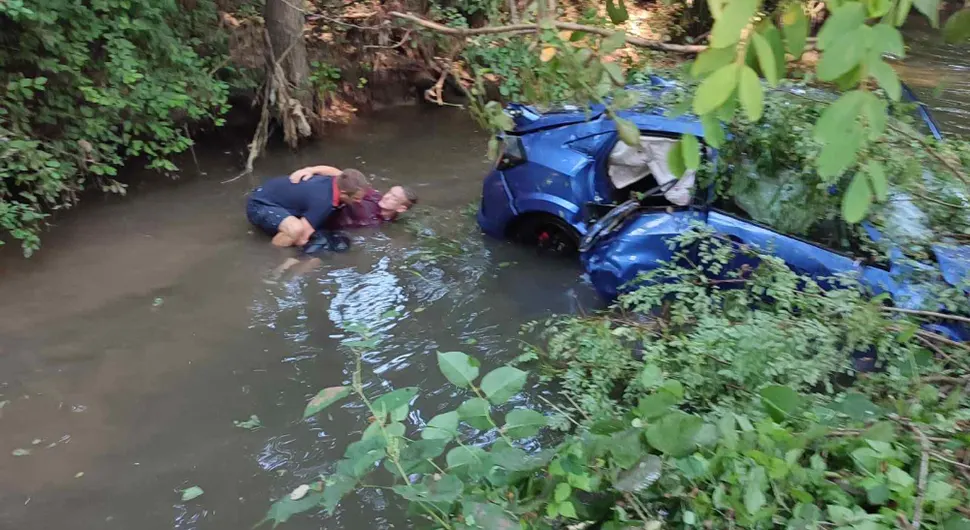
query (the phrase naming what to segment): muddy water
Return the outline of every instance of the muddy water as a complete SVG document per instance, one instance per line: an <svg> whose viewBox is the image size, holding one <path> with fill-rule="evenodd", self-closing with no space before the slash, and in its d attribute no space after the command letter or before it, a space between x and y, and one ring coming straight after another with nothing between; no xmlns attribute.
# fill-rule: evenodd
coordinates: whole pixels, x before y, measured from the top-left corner
<svg viewBox="0 0 970 530"><path fill-rule="evenodd" d="M418 228L401 223L356 233L352 251L277 274L273 271L289 256L250 232L242 213L248 182L219 183L232 176L231 155L199 152L203 177L133 188L125 200L94 200L58 220L58 227L45 238L46 249L26 263L7 255L0 263L0 402L0 529L242 529L260 521L271 501L328 471L361 429L361 409L349 405L312 421L299 421L305 402L320 388L348 383L353 360L339 347L349 322L363 323L380 331L381 343L364 359L371 392L413 385L428 389L411 416L426 419L464 399L450 389L435 368L434 351L460 349L480 356L486 369L519 354L517 332L522 321L597 303L573 263L537 258L535 252L482 238L464 209L478 199L484 170L483 137L460 111L428 111L403 107L338 132L316 147L294 154L281 149L258 166L259 175L275 175L316 162L360 167L381 186L404 182L419 190L422 205L411 217ZM348 498L334 517L300 516L286 524L290 528L409 528L396 499L370 490ZM178 491L196 484L206 491L198 500L182 503ZM265 427L251 433L232 424L257 414ZM460 247L439 244L429 233L457 240ZM30 450L28 456L13 457L16 448Z"/></svg>
<svg viewBox="0 0 970 530"><path fill-rule="evenodd" d="M904 37L909 48L904 62L897 68L904 82L911 86L919 98L929 106L945 133L970 136L970 44L950 45L943 42L940 31L930 27L924 16L912 16L903 28Z"/></svg>

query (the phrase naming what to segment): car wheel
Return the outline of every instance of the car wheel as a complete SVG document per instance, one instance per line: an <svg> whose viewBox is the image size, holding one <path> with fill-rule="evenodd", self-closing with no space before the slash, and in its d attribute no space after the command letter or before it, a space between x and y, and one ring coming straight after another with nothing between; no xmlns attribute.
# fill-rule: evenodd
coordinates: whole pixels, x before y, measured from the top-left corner
<svg viewBox="0 0 970 530"><path fill-rule="evenodd" d="M579 235L574 229L563 221L551 215L528 215L516 223L511 230L511 238L519 243L537 247L541 251L559 255L575 255L578 251Z"/></svg>

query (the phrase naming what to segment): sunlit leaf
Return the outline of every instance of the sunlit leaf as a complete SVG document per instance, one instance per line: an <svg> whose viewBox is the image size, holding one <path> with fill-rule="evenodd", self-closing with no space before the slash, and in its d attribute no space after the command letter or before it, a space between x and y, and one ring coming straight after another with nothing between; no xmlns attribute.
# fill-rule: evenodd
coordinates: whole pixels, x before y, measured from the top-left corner
<svg viewBox="0 0 970 530"><path fill-rule="evenodd" d="M554 46L547 46L542 49L540 56L540 60L543 62L547 62L551 60L556 56L558 49Z"/></svg>
<svg viewBox="0 0 970 530"><path fill-rule="evenodd" d="M848 72L859 64L866 55L869 46L872 30L867 26L861 26L835 39L832 46L823 53L817 67L818 78L823 81L833 81Z"/></svg>
<svg viewBox="0 0 970 530"><path fill-rule="evenodd" d="M704 423L701 418L678 411L674 412L664 416L658 421L651 424L646 432L646 437L649 444L656 449L671 456L677 457L689 454L695 450L696 444L694 439Z"/></svg>
<svg viewBox="0 0 970 530"><path fill-rule="evenodd" d="M791 55L797 59L802 56L809 32L809 26L807 18L805 15L803 5L799 2L793 2L786 10L782 18L782 29L787 50Z"/></svg>
<svg viewBox="0 0 970 530"><path fill-rule="evenodd" d="M704 136L706 143L715 148L718 148L722 146L725 140L725 134L721 124L715 116L711 115L706 115L701 117L701 121L704 132Z"/></svg>
<svg viewBox="0 0 970 530"><path fill-rule="evenodd" d="M970 8L964 8L950 16L944 25L943 32L946 42L953 44L965 41L970 39Z"/></svg>
<svg viewBox="0 0 970 530"><path fill-rule="evenodd" d="M741 65L734 63L722 67L706 78L699 86L695 94L693 106L695 114L703 116L718 108L733 94L738 82L739 69Z"/></svg>
<svg viewBox="0 0 970 530"><path fill-rule="evenodd" d="M711 34L711 46L715 48L723 48L735 43L740 39L742 29L747 25L756 12L760 3L759 0L731 0L724 8L714 25Z"/></svg>
<svg viewBox="0 0 970 530"><path fill-rule="evenodd" d="M858 223L864 219L871 203L871 195L868 183L866 181L866 177L858 173L853 176L852 180L843 197L842 206L842 215L845 221L849 223Z"/></svg>
<svg viewBox="0 0 970 530"><path fill-rule="evenodd" d="M900 58L905 58L905 48L902 34L896 28L889 24L880 23L872 27L872 51L879 54L888 53Z"/></svg>
<svg viewBox="0 0 970 530"><path fill-rule="evenodd" d="M603 39L600 45L599 52L603 55L607 55L623 47L626 43L626 32L621 30L613 33L609 36Z"/></svg>
<svg viewBox="0 0 970 530"><path fill-rule="evenodd" d="M453 351L451 352L438 352L437 356L438 366L444 376L454 385L460 388L468 388L479 375L479 370L480 362L476 359L462 352Z"/></svg>
<svg viewBox="0 0 970 530"><path fill-rule="evenodd" d="M856 2L848 2L833 11L831 15L826 20L818 34L817 46L821 50L825 50L836 43L842 37L852 32L860 27L865 22L866 16L866 8L862 3Z"/></svg>
<svg viewBox="0 0 970 530"><path fill-rule="evenodd" d="M326 388L318 392L308 403L304 411L303 418L305 419L310 417L321 411L336 402L348 396L352 391L351 387L339 386Z"/></svg>
<svg viewBox="0 0 970 530"><path fill-rule="evenodd" d="M185 502L190 501L203 495L204 493L203 489L197 486L192 486L182 491L181 501Z"/></svg>
<svg viewBox="0 0 970 530"><path fill-rule="evenodd" d="M527 379L527 373L519 369L509 366L504 366L496 369L485 375L481 383L481 389L492 403L498 405L504 403L521 390Z"/></svg>
<svg viewBox="0 0 970 530"><path fill-rule="evenodd" d="M527 438L533 436L538 433L541 428L547 426L547 420L545 416L538 412L527 409L515 409L508 413L506 417L506 423L503 429L506 435L511 439Z"/></svg>
<svg viewBox="0 0 970 530"><path fill-rule="evenodd" d="M627 10L624 4L624 0L616 0L616 4L613 0L606 0L606 10L609 17L613 24L621 24L627 21L629 17Z"/></svg>
<svg viewBox="0 0 970 530"><path fill-rule="evenodd" d="M744 503L745 508L749 514L753 515L759 511L766 503L766 499L763 491L766 484L766 476L764 468L760 466L755 466L749 472L745 480Z"/></svg>
<svg viewBox="0 0 970 530"><path fill-rule="evenodd" d="M894 25L897 27L902 26L905 22L912 8L913 0L900 0L897 5L894 17Z"/></svg>
<svg viewBox="0 0 970 530"><path fill-rule="evenodd" d="M902 90L901 83L896 73L891 66L880 58L875 57L868 63L868 70L870 74L886 92L889 97L897 102L901 97Z"/></svg>
<svg viewBox="0 0 970 530"><path fill-rule="evenodd" d="M761 401L766 410L775 421L780 423L793 413L802 405L803 401L801 397L793 390L788 387L779 385L772 385L764 388L760 391Z"/></svg>
<svg viewBox="0 0 970 530"><path fill-rule="evenodd" d="M659 386L663 381L663 373L661 368L653 364L646 364L640 374L640 381L643 386L648 389L653 389ZM694 141L696 142L696 137Z"/></svg>
<svg viewBox="0 0 970 530"><path fill-rule="evenodd" d="M686 172L686 167L684 162L683 147L682 141L674 144L667 154L667 166L673 175L679 178Z"/></svg>
<svg viewBox="0 0 970 530"><path fill-rule="evenodd" d="M663 464L663 461L655 455L647 455L642 458L634 467L619 474L614 484L617 490L625 492L635 493L646 489L660 478Z"/></svg>
<svg viewBox="0 0 970 530"><path fill-rule="evenodd" d="M379 421L385 421L384 418L390 416L391 421L401 421L406 416L409 405L412 399L417 395L418 391L417 387L405 387L385 394L375 399L370 403Z"/></svg>
<svg viewBox="0 0 970 530"><path fill-rule="evenodd" d="M616 125L617 131L621 141L631 146L636 147L640 147L640 135L639 130L636 125L632 122L623 118L615 117L613 119Z"/></svg>
<svg viewBox="0 0 970 530"><path fill-rule="evenodd" d="M738 89L738 97L749 121L756 122L762 117L764 102L763 88L757 74L749 66L744 66L741 71Z"/></svg>
<svg viewBox="0 0 970 530"><path fill-rule="evenodd" d="M778 66L775 59L775 54L768 40L761 34L756 33L752 35L752 40L757 56L760 68L770 86L775 87L778 82ZM745 74L742 71L742 83Z"/></svg>
<svg viewBox="0 0 970 530"><path fill-rule="evenodd" d="M457 431L459 419L459 413L456 411L451 411L446 413L440 414L432 418L421 432L422 439L441 439L450 440L457 436Z"/></svg>
<svg viewBox="0 0 970 530"><path fill-rule="evenodd" d="M815 139L824 143L834 141L843 135L850 125L854 122L861 112L865 97L863 91L855 90L844 94L840 98L825 109L815 125L813 132Z"/></svg>
<svg viewBox="0 0 970 530"><path fill-rule="evenodd" d="M923 14L927 17L933 27L935 28L939 27L939 0L913 0L913 5Z"/></svg>
<svg viewBox="0 0 970 530"><path fill-rule="evenodd" d="M785 77L787 66L786 62L784 41L781 32L774 25L770 25L760 33L769 44L775 58L774 62L776 69L775 79L781 79Z"/></svg>
<svg viewBox="0 0 970 530"><path fill-rule="evenodd" d="M605 62L601 64L614 84L618 86L624 86L625 82L625 76L619 64L612 62Z"/></svg>
<svg viewBox="0 0 970 530"><path fill-rule="evenodd" d="M888 13L892 5L892 0L866 0L866 4L869 17L874 18L878 18Z"/></svg>
<svg viewBox="0 0 970 530"><path fill-rule="evenodd" d="M487 430L492 427L489 418L490 405L487 400L480 398L472 398L460 405L458 409L460 419L475 428L481 430Z"/></svg>
<svg viewBox="0 0 970 530"><path fill-rule="evenodd" d="M888 181L885 172L884 166L878 160L873 160L868 163L866 168L870 183L875 194L877 200L881 202L886 201L888 197Z"/></svg>
<svg viewBox="0 0 970 530"><path fill-rule="evenodd" d="M691 75L695 77L699 77L710 72L712 72L734 61L737 54L736 46L732 45L724 48L710 48L698 55L691 65Z"/></svg>
<svg viewBox="0 0 970 530"><path fill-rule="evenodd" d="M825 144L819 156L818 163L819 174L824 177L833 177L839 175L851 166L856 160L857 154L863 143L865 135L863 128L858 122L853 121L841 137Z"/></svg>

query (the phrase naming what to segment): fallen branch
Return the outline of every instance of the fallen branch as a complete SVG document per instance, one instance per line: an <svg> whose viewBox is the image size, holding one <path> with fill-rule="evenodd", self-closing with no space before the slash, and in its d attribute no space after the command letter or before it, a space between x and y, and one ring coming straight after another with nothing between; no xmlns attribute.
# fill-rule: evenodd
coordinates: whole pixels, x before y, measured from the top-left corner
<svg viewBox="0 0 970 530"><path fill-rule="evenodd" d="M930 443L922 432L914 424L909 427L916 433L920 440L921 446L921 459L917 487L918 494L915 503L913 518L911 522L911 527L915 530L919 530L922 516L923 507L928 471L928 462L930 454Z"/></svg>
<svg viewBox="0 0 970 530"><path fill-rule="evenodd" d="M508 33L531 33L538 32L542 29L536 24L517 24L476 28L453 28L407 13L393 11L388 14L396 18L409 21L420 26L433 30L438 33L462 38L480 35L490 35ZM696 54L704 51L709 47L701 45L684 45L674 44L627 35L626 42L637 47L661 51L689 54ZM562 22L553 22L554 27L561 30L574 31L580 31L605 36L611 36L615 31L609 29L579 24Z"/></svg>
<svg viewBox="0 0 970 530"><path fill-rule="evenodd" d="M894 307L883 307L882 310L884 311L926 316L959 321L970 323L970 318L955 315L923 310L916 310Z"/></svg>
<svg viewBox="0 0 970 530"><path fill-rule="evenodd" d="M941 454L937 452L931 452L930 455L934 458L941 461L958 467L963 469L970 470L970 465L966 464L946 458Z"/></svg>

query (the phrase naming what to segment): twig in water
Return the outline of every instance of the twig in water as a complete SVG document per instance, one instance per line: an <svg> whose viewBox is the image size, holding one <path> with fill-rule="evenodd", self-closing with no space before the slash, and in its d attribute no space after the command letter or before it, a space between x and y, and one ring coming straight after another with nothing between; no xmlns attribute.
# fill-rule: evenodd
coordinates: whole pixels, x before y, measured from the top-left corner
<svg viewBox="0 0 970 530"><path fill-rule="evenodd" d="M921 449L921 459L917 487L918 494L916 499L913 517L911 523L911 527L915 530L919 530L921 521L925 494L928 471L928 462L930 454L930 443L920 429L914 425L910 424L910 429L914 431L920 439Z"/></svg>
<svg viewBox="0 0 970 530"><path fill-rule="evenodd" d="M582 425L575 420L565 411L547 399L543 396L539 395L538 397L547 404L564 416L570 421L578 427Z"/></svg>

